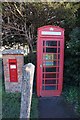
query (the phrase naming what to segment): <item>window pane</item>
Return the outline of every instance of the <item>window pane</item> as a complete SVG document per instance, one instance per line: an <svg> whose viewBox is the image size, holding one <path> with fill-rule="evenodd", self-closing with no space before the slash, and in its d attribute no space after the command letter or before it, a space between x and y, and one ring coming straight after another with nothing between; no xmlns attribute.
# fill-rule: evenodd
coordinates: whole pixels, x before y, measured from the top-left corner
<svg viewBox="0 0 80 120"><path fill-rule="evenodd" d="M59 78L59 74L57 74L57 78Z"/></svg>
<svg viewBox="0 0 80 120"><path fill-rule="evenodd" d="M56 84L57 82L57 80L45 80L45 84Z"/></svg>
<svg viewBox="0 0 80 120"><path fill-rule="evenodd" d="M46 46L57 46L57 41L46 41Z"/></svg>
<svg viewBox="0 0 80 120"><path fill-rule="evenodd" d="M60 41L58 41L58 46L60 46Z"/></svg>
<svg viewBox="0 0 80 120"><path fill-rule="evenodd" d="M57 64L57 62L55 61L53 61L53 65L56 66Z"/></svg>
<svg viewBox="0 0 80 120"><path fill-rule="evenodd" d="M58 65L59 67L59 63L60 63L58 60Z"/></svg>
<svg viewBox="0 0 80 120"><path fill-rule="evenodd" d="M43 46L45 46L45 41L43 41Z"/></svg>
<svg viewBox="0 0 80 120"><path fill-rule="evenodd" d="M45 48L43 48L43 54L45 52Z"/></svg>
<svg viewBox="0 0 80 120"><path fill-rule="evenodd" d="M44 80L42 80L42 84L44 84Z"/></svg>
<svg viewBox="0 0 80 120"><path fill-rule="evenodd" d="M42 86L42 90L46 89L44 88L46 87Z"/></svg>
<svg viewBox="0 0 80 120"><path fill-rule="evenodd" d="M56 66L57 64L57 62L55 61L45 61L44 60L43 65L50 66Z"/></svg>
<svg viewBox="0 0 80 120"><path fill-rule="evenodd" d="M43 77L44 79L44 75L43 73Z"/></svg>
<svg viewBox="0 0 80 120"><path fill-rule="evenodd" d="M58 48L58 53L60 53L60 48Z"/></svg>
<svg viewBox="0 0 80 120"><path fill-rule="evenodd" d="M43 68L43 72L45 72L45 68Z"/></svg>
<svg viewBox="0 0 80 120"><path fill-rule="evenodd" d="M59 66L58 68L58 73L59 71Z"/></svg>
<svg viewBox="0 0 80 120"><path fill-rule="evenodd" d="M60 59L60 54L58 54L58 59Z"/></svg>
<svg viewBox="0 0 80 120"><path fill-rule="evenodd" d="M43 63L47 66L53 66L53 61L46 61Z"/></svg>
<svg viewBox="0 0 80 120"><path fill-rule="evenodd" d="M57 48L46 48L46 52L51 53L57 53Z"/></svg>
<svg viewBox="0 0 80 120"><path fill-rule="evenodd" d="M56 68L46 68L46 72L56 72Z"/></svg>
<svg viewBox="0 0 80 120"><path fill-rule="evenodd" d="M44 54L43 57L44 60L53 60L57 58L57 55L55 54Z"/></svg>
<svg viewBox="0 0 80 120"><path fill-rule="evenodd" d="M56 78L56 74L45 74L45 78Z"/></svg>
<svg viewBox="0 0 80 120"><path fill-rule="evenodd" d="M56 59L57 57L57 55L55 54L53 54L53 59Z"/></svg>
<svg viewBox="0 0 80 120"><path fill-rule="evenodd" d="M45 90L57 90L57 86L45 86Z"/></svg>

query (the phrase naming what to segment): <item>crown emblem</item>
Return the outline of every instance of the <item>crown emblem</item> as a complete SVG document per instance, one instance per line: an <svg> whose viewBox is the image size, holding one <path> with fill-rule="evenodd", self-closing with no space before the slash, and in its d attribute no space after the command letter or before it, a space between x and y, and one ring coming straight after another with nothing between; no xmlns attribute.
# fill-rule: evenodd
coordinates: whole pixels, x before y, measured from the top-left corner
<svg viewBox="0 0 80 120"><path fill-rule="evenodd" d="M49 29L52 31L55 29L51 28Z"/></svg>

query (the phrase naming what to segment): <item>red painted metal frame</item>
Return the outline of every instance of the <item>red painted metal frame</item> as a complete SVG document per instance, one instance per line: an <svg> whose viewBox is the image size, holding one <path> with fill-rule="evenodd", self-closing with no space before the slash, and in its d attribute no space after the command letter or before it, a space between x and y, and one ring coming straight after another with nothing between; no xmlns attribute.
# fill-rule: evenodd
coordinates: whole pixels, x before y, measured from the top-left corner
<svg viewBox="0 0 80 120"><path fill-rule="evenodd" d="M17 70L17 60L15 59L9 59L9 70L10 78L10 82L18 82L18 77ZM10 65L15 65L16 67L16 68L12 68L11 70ZM14 79L13 80L13 78L14 78Z"/></svg>
<svg viewBox="0 0 80 120"><path fill-rule="evenodd" d="M49 26L45 26L38 28L38 33L37 48L37 95L40 96L58 96L60 95L62 91L63 81L63 71L64 57L64 29L59 27L60 26L56 26L48 25ZM50 41L48 40L53 41L53 40L56 41L60 41L60 59L59 74L59 78L58 89L56 90L42 90L42 76L43 72L42 70L43 66L42 68L43 56L43 41ZM41 32L44 31L52 31L53 30L55 32L61 32L61 35L41 35ZM51 27L51 30L50 29Z"/></svg>

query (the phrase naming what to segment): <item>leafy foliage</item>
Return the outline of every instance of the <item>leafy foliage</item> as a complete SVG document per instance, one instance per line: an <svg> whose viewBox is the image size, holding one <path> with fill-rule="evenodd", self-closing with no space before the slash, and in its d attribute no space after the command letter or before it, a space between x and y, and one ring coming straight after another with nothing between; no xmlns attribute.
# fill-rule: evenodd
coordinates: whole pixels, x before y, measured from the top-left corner
<svg viewBox="0 0 80 120"><path fill-rule="evenodd" d="M68 100L69 104L70 102L73 107L75 112L78 113L79 117L80 115L80 97L79 88L74 86L70 86L68 85L66 86L65 86L63 91L63 95L65 98L67 102Z"/></svg>
<svg viewBox="0 0 80 120"><path fill-rule="evenodd" d="M9 45L7 46L11 47L17 43L23 44L27 43L29 45L30 51L33 51L33 47L35 43L36 45L37 35L37 28L46 25L58 25L65 28L66 41L68 39L69 33L76 25L77 21L79 21L79 10L80 4L78 3L70 3L60 2L58 3L54 2L50 4L51 3L23 3L25 2L19 3L8 2L6 3L2 3L2 21L3 39L3 45Z"/></svg>
<svg viewBox="0 0 80 120"><path fill-rule="evenodd" d="M74 28L70 34L70 40L66 42L65 57L65 62L64 77L65 83L68 84L78 86L80 85L80 76L79 71L80 73L80 66L79 68L80 64L80 28L75 28L75 30Z"/></svg>

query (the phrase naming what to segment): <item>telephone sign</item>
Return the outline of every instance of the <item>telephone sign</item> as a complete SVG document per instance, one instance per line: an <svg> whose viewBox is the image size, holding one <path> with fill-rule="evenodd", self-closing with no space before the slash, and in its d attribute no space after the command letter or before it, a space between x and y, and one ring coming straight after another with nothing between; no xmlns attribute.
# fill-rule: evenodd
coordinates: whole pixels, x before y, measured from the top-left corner
<svg viewBox="0 0 80 120"><path fill-rule="evenodd" d="M37 95L40 96L59 96L61 94L63 81L63 68L64 52L64 29L59 27L60 26L55 26L47 25L49 26L45 26L38 28L38 33L37 50Z"/></svg>

